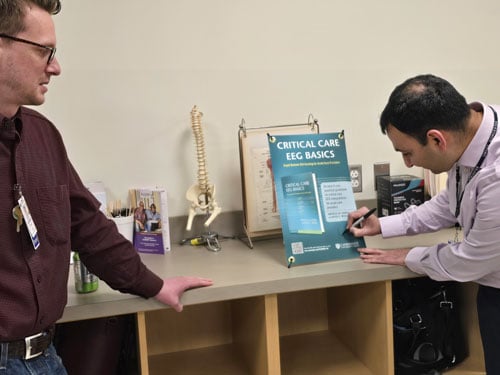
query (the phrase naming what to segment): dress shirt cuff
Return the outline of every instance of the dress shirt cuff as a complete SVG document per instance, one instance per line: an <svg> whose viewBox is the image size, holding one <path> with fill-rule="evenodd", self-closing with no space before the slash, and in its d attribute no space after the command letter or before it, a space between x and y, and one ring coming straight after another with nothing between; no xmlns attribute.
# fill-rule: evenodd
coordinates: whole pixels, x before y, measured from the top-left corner
<svg viewBox="0 0 500 375"><path fill-rule="evenodd" d="M386 238L391 237L406 235L406 231L403 225L403 221L402 220L401 215L392 215L390 216L386 216L379 218L380 225L381 227L381 231L382 237Z"/></svg>
<svg viewBox="0 0 500 375"><path fill-rule="evenodd" d="M426 251L429 247L413 247L408 253L405 259L405 265L412 271L419 274L425 274L422 260L426 257Z"/></svg>

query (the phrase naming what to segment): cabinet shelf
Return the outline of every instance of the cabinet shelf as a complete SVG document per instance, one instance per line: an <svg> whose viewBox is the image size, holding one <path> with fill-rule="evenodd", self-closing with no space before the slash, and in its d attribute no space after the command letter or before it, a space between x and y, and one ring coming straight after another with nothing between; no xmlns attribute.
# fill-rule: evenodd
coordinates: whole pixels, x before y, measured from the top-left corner
<svg viewBox="0 0 500 375"><path fill-rule="evenodd" d="M393 373L391 287L390 282L383 281L375 283L339 286L332 288L287 293L278 295L281 359L282 374L329 374L333 373L343 375L384 375Z"/></svg>
<svg viewBox="0 0 500 375"><path fill-rule="evenodd" d="M334 374L343 375L394 375L394 363L392 329L392 296L391 281L375 282L298 291L186 306L181 315L169 308L137 314L141 368L143 375L169 373L187 375L210 373L238 375L310 375ZM465 309L464 314L469 342L469 358L445 375L486 375L482 368L482 354L473 300L474 290L468 285L464 285Z"/></svg>
<svg viewBox="0 0 500 375"><path fill-rule="evenodd" d="M210 373L217 374L248 375L249 371L246 367L234 345L229 344L212 347L169 353L153 355L149 356L149 370L150 374L172 374L195 375Z"/></svg>
<svg viewBox="0 0 500 375"><path fill-rule="evenodd" d="M279 348L277 308L277 295L264 296L212 303L201 305L187 306L181 315L170 309L138 314L138 330L141 355L141 374L161 374L170 373L187 375L208 373L229 374L279 374Z"/></svg>
<svg viewBox="0 0 500 375"><path fill-rule="evenodd" d="M283 375L306 375L313 374L318 375L341 374L374 375L335 335L328 331L318 332L282 337L280 342L281 350L281 367Z"/></svg>

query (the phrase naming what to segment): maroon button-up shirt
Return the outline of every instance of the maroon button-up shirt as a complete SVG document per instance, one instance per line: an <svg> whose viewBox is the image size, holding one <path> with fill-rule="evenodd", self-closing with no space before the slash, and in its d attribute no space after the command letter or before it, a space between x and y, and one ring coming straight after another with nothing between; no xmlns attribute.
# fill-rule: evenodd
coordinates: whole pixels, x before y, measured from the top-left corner
<svg viewBox="0 0 500 375"><path fill-rule="evenodd" d="M0 116L0 341L8 341L21 338L41 331L55 323L61 316L67 300L67 286L70 251L77 250L86 266L114 289L146 297L152 297L160 291L163 281L144 266L132 245L119 234L114 223L99 211L99 203L82 183L78 175L68 159L61 136L53 124L40 114L30 109L21 108L12 120ZM11 209L17 204L18 194L14 188L16 184L20 186L38 231L40 246L35 251L24 222L18 234Z"/></svg>

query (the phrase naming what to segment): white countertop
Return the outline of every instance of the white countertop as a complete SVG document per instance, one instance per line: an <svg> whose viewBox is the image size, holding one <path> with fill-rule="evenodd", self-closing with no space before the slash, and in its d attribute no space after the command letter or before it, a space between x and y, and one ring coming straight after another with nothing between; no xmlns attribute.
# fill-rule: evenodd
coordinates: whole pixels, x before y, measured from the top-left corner
<svg viewBox="0 0 500 375"><path fill-rule="evenodd" d="M281 239L255 241L253 250L239 240L221 240L222 251L216 253L206 250L204 246L174 245L171 252L161 255L141 254L142 258L149 268L162 277L169 277L179 275L187 275L207 277L214 281L214 285L210 287L190 290L184 294L182 302L187 305L235 299L263 295L346 285L414 277L417 275L404 267L396 266L365 264L358 258L295 266L287 269L284 251ZM77 294L74 287L73 274L71 271L68 286L68 302L60 322L86 319L160 309L166 306L153 299L146 300L140 297L120 293L109 288L104 282L100 281L98 291L87 294ZM365 238L367 246L388 249L393 248L431 245L440 242L445 242L454 237L454 228L430 234L384 239L379 236Z"/></svg>

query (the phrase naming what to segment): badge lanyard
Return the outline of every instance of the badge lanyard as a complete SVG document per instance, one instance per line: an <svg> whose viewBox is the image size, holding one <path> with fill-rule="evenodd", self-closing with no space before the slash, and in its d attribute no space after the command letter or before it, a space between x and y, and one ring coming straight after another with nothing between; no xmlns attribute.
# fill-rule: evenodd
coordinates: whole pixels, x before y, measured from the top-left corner
<svg viewBox="0 0 500 375"><path fill-rule="evenodd" d="M488 140L484 148L481 156L478 162L470 174L464 186L462 191L460 193L460 188L461 180L460 169L457 163L456 168L456 205L455 216L457 220L460 213L461 204L464 194L466 186L479 171L488 153L488 149L491 142L496 134L498 125L498 118L497 113L490 105L489 108L493 111L494 117L494 121L493 128L491 132ZM459 225L457 221L456 227L458 233Z"/></svg>
<svg viewBox="0 0 500 375"><path fill-rule="evenodd" d="M22 192L21 185L17 182L13 186L14 198L17 203L12 210L12 215L16 223L16 231L21 233L21 227L25 222L34 250L36 250L40 247L40 242L37 229L29 209L27 201ZM17 181L16 164L16 155L17 145L20 140L20 135L17 128L19 119L11 120L14 133L13 141L11 148L11 158L12 168L14 172L15 180Z"/></svg>
<svg viewBox="0 0 500 375"><path fill-rule="evenodd" d="M15 184L14 189L18 195L17 204L12 211L14 219L17 221L17 231L19 232L24 219L34 248L36 251L40 245L37 229L30 212L25 198L22 193L20 184Z"/></svg>

